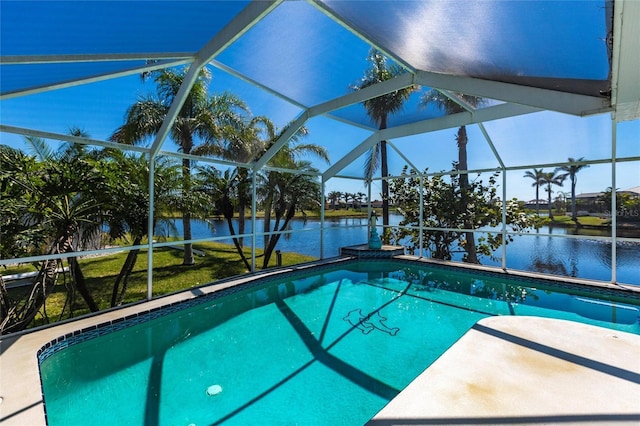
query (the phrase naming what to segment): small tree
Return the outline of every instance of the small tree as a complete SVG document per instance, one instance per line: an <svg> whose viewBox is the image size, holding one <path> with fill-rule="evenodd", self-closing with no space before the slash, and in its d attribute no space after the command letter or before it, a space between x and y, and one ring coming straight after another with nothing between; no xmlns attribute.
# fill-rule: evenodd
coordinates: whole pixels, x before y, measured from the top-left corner
<svg viewBox="0 0 640 426"><path fill-rule="evenodd" d="M466 233L456 230L469 223L475 227L498 227L502 221L502 201L496 195L496 175L491 175L487 186L480 180L470 182L467 188L468 199L464 202L460 196L461 189L459 175L452 175L449 183L444 176L423 177L423 211L420 217L420 192L421 184L419 175L412 169L408 177L392 179L391 184L392 200L403 217L399 227L393 234L394 243L404 245L413 252L419 248L420 234L419 230L401 228L405 226L419 227L421 219L425 227L450 229L447 231L439 231L425 230L422 236L425 247L430 251L433 258L450 260L457 247L467 248ZM532 219L526 214L516 199L507 201L506 209L508 229L515 232L522 232L535 225ZM476 247L478 254L491 257L494 251L503 243L503 234L499 232L487 232L486 237L479 238ZM462 261L470 262L469 254L466 250ZM473 203L474 211L468 211L466 207L468 202ZM506 235L506 243L513 240L512 235ZM408 174L406 166L402 175Z"/></svg>
<svg viewBox="0 0 640 426"><path fill-rule="evenodd" d="M448 96L436 89L432 89L421 97L421 104L424 107L431 104L442 110L447 114L457 114L482 105L486 102L483 98L456 92L453 96ZM462 125L458 129L456 137L456 142L458 149L458 160L454 165L456 170L464 171L468 170L468 161L467 150L468 138L466 126ZM470 187L468 174L462 173L458 178L460 185L460 197L469 210L474 206L467 197L467 188ZM473 232L467 232L465 240L466 247L465 248L470 263L479 263L476 256L475 238ZM471 221L467 221L463 226L465 228L471 228Z"/></svg>

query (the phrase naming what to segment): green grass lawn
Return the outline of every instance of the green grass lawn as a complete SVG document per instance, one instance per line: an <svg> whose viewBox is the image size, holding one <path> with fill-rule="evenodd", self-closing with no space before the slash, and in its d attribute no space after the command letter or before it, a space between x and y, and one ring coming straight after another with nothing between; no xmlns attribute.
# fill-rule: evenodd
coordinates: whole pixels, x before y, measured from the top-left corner
<svg viewBox="0 0 640 426"><path fill-rule="evenodd" d="M578 216L577 221L579 225L590 226L606 226L610 225L610 220L601 218L596 216ZM551 223L555 225L571 226L575 226L576 224L571 218L570 216L560 215L554 217Z"/></svg>
<svg viewBox="0 0 640 426"><path fill-rule="evenodd" d="M155 249L153 259L153 293L154 297L207 284L223 278L248 273L234 246L211 242L194 244L194 249L204 252L205 256L196 256L196 266L182 266L183 251L166 247ZM101 310L109 308L113 285L126 257L126 251L105 256L82 258L80 263L91 293ZM69 278L61 273L54 290L46 300L46 313L48 320L42 315L37 316L34 326L70 318L71 314L67 301L68 291L64 282ZM147 293L147 251L143 250L139 254L134 270L130 277L125 297L124 304L145 300ZM282 266L291 265L315 260L315 258L292 253L282 253ZM76 293L73 308L73 317L89 313L89 309L80 295ZM31 291L29 286L10 289L10 294L14 299ZM3 275L35 269L21 266L3 271ZM277 259L274 252L270 261L270 267L276 266ZM251 255L250 248L245 248L245 254L250 261ZM262 265L262 257L256 257L256 264ZM256 256L262 255L262 250L256 250Z"/></svg>

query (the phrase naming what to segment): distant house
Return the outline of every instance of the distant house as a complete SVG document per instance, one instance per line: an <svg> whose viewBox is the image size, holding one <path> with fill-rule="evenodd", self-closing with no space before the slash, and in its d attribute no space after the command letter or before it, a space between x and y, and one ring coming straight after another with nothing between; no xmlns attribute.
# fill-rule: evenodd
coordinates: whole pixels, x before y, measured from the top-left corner
<svg viewBox="0 0 640 426"><path fill-rule="evenodd" d="M634 198L640 198L640 186L636 186L622 191L618 191L618 193L623 193L631 195Z"/></svg>
<svg viewBox="0 0 640 426"><path fill-rule="evenodd" d="M603 199L605 192L593 192L591 193L582 193L576 195L576 202L579 208L579 210L589 212L596 212L600 213L611 209ZM628 194L634 198L640 198L640 186L636 186L628 189L618 191L615 193L619 195L624 194Z"/></svg>

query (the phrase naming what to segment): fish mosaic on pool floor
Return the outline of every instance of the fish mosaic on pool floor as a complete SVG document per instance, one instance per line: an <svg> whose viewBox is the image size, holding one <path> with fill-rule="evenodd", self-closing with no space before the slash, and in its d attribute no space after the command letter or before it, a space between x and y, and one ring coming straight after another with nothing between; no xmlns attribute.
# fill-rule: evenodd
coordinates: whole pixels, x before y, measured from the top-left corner
<svg viewBox="0 0 640 426"><path fill-rule="evenodd" d="M342 319L348 322L354 327L360 330L363 334L367 334L376 329L392 336L394 336L398 333L400 329L396 327L389 327L383 322L387 320L387 318L382 316L379 311L373 313L365 316L360 309L353 309Z"/></svg>

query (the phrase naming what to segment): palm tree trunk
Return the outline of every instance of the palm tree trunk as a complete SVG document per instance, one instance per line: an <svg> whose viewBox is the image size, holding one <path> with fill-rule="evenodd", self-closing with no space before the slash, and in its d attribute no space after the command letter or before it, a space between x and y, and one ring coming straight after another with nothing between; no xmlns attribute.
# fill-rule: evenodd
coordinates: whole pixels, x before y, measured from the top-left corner
<svg viewBox="0 0 640 426"><path fill-rule="evenodd" d="M388 182L386 178L388 175L388 163L387 146L386 139L380 142L381 171L382 183L382 218L383 225L382 240L383 244L389 244L390 232L388 227L389 223L389 193ZM379 129L383 130L387 128L387 115L381 117Z"/></svg>
<svg viewBox="0 0 640 426"><path fill-rule="evenodd" d="M269 239L268 244L265 244L264 258L263 261L263 269L268 268L269 261L275 247L281 236L283 231L287 229L288 225L294 216L295 212L296 201L294 200L287 208L285 219L283 223L278 232L272 235ZM274 227L274 231L278 230L278 225L280 220L279 216L276 220L276 224Z"/></svg>
<svg viewBox="0 0 640 426"><path fill-rule="evenodd" d="M249 201L246 197L248 189L247 187L248 183L248 171L243 168L238 168L238 201L239 225L238 233L242 236L245 232L245 228L246 208ZM244 244L244 238L240 238L239 241L240 248L243 248Z"/></svg>
<svg viewBox="0 0 640 426"><path fill-rule="evenodd" d="M128 279L135 265L140 249L136 249L128 252L127 256L124 263L114 284L111 299L111 307L121 306L128 283ZM136 246L140 244L142 239L141 237L135 237L132 245ZM122 283L122 287L120 290L120 283Z"/></svg>
<svg viewBox="0 0 640 426"><path fill-rule="evenodd" d="M575 223L577 221L576 202L575 192L576 182L575 176L571 176L571 203L572 219Z"/></svg>
<svg viewBox="0 0 640 426"><path fill-rule="evenodd" d="M91 312L95 312L99 311L99 307L94 300L86 284L86 281L84 275L81 270L79 263L76 257L68 258L71 274L73 278L76 288L86 303Z"/></svg>
<svg viewBox="0 0 640 426"><path fill-rule="evenodd" d="M2 315L0 318L0 334L7 334L24 330L33 320L43 305L50 291L53 287L57 278L57 270L59 264L57 260L47 260L43 264L35 280L30 294L26 302L21 306L10 299L7 292L3 281L0 280L0 289L2 304Z"/></svg>
<svg viewBox="0 0 640 426"><path fill-rule="evenodd" d="M538 217L539 215L539 184L536 183L536 211Z"/></svg>
<svg viewBox="0 0 640 426"><path fill-rule="evenodd" d="M191 190L190 159L183 159L182 162L183 184L183 194L188 194ZM191 213L188 207L183 210L183 235L185 240L192 240L191 221ZM184 250L183 265L187 266L191 266L195 264L192 245L191 243L184 244Z"/></svg>
<svg viewBox="0 0 640 426"><path fill-rule="evenodd" d="M385 179L388 175L387 148L386 141L381 141L381 174L383 178L382 181L382 206L383 226L382 239L384 244L389 244L389 194L388 181Z"/></svg>
<svg viewBox="0 0 640 426"><path fill-rule="evenodd" d="M458 171L468 171L467 144L468 140L465 126L461 126L458 131L457 139L459 159L458 160ZM461 199L463 208L465 213L464 226L465 228L470 229L474 226L473 221L469 218L468 197L468 193L469 181L467 172L459 175L459 179L461 192ZM465 249L467 253L466 262L471 263L478 264L479 262L477 255L477 251L473 232L465 232Z"/></svg>
<svg viewBox="0 0 640 426"><path fill-rule="evenodd" d="M242 244L241 243L241 239L235 237L235 232L232 218L227 217L226 219L232 240L241 258L247 269L247 270L251 271L251 266L248 261L244 253Z"/></svg>

